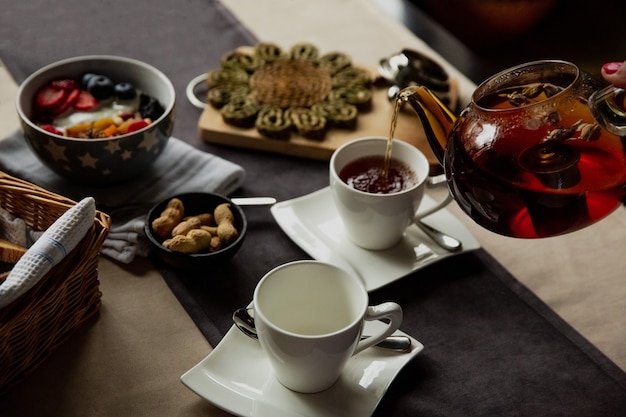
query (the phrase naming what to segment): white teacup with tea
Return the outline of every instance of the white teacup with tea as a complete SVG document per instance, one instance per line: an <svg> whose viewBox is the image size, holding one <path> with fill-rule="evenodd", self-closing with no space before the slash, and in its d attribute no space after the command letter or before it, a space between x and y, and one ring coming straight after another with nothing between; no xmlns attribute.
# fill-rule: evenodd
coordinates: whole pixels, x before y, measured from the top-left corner
<svg viewBox="0 0 626 417"><path fill-rule="evenodd" d="M290 262L274 268L260 280L254 292L255 325L260 343L269 360L275 376L282 385L294 391L304 393L315 393L329 388L336 382L350 357L376 344L397 330L402 322L402 308L396 303L390 301L370 307L368 293L357 278L344 270L327 263L311 260ZM360 340L365 321L386 320L388 324L366 339Z"/></svg>
<svg viewBox="0 0 626 417"><path fill-rule="evenodd" d="M355 245L370 250L383 250L394 246L401 240L408 226L422 218L435 212L446 206L452 199L449 193L443 200L427 210L419 211L429 171L429 164L425 155L414 146L406 142L395 139L391 142L389 165L385 166L388 138L384 137L365 137L345 143L332 154L330 161L330 186L333 200L344 226L346 234Z"/></svg>

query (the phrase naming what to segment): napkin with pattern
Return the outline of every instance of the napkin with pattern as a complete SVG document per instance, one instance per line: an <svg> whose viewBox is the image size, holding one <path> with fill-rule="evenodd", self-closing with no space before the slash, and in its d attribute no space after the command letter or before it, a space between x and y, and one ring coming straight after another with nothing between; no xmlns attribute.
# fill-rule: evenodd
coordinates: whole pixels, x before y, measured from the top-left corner
<svg viewBox="0 0 626 417"><path fill-rule="evenodd" d="M35 285L51 268L59 263L68 253L72 251L82 239L93 224L96 210L95 201L92 197L86 197L68 210L51 225L33 244L19 260L12 269L4 282L0 286L0 308L7 306Z"/></svg>
<svg viewBox="0 0 626 417"><path fill-rule="evenodd" d="M230 194L240 187L245 177L245 171L241 166L212 154L204 152L172 136L159 159L142 176L127 182L107 187L95 187L73 184L58 175L40 162L24 141L21 131L17 131L12 135L0 141L0 169L58 194L77 200L90 196L95 198L98 209L110 214L112 223L109 234L103 244L101 253L124 263L131 263L137 255L146 256L149 248L143 229L146 215L151 206L174 195L189 192L213 192L226 195Z"/></svg>

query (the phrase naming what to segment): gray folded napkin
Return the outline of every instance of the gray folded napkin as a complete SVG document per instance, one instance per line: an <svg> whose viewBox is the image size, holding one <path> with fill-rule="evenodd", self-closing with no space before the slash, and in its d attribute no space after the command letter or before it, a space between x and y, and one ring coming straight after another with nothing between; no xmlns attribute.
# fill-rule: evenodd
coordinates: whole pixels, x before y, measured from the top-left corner
<svg viewBox="0 0 626 417"><path fill-rule="evenodd" d="M161 155L150 169L140 177L124 183L107 187L95 187L73 184L58 175L40 162L24 141L21 131L17 132L0 141L0 168L11 175L18 177L61 195L77 200L90 196L95 198L98 209L107 213L111 216L112 225L108 236L103 245L101 253L124 263L131 263L136 255L145 256L148 252L148 243L143 230L146 213L151 206L164 199L177 194L189 192L212 192L228 195L241 186L245 176L245 171L241 166L214 155L201 151L178 139L172 137Z"/></svg>

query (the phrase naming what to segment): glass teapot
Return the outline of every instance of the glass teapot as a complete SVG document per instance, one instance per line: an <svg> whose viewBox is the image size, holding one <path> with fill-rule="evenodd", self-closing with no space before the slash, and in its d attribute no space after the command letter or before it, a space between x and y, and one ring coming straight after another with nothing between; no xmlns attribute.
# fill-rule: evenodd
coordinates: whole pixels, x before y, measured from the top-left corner
<svg viewBox="0 0 626 417"><path fill-rule="evenodd" d="M594 92L596 85L575 64L562 61L536 61L508 69L489 78L476 89L469 104L457 117L426 87L407 87L398 94L398 100L408 102L421 119L426 135L435 155L443 165L451 193L462 209L478 224L498 234L522 238L536 238L554 236L571 232L595 223L612 212L620 205L626 194L626 118L624 90L610 86Z"/></svg>

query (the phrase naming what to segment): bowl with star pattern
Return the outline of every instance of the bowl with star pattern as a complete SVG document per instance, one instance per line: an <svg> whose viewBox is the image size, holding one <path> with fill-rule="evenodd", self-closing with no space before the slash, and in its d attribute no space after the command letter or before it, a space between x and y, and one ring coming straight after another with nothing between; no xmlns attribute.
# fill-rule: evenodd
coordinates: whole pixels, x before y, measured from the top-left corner
<svg viewBox="0 0 626 417"><path fill-rule="evenodd" d="M47 65L28 76L19 86L16 98L16 107L25 141L40 161L58 175L73 183L98 186L117 184L139 176L158 160L170 137L174 122L175 92L173 85L166 75L152 65L126 57L103 55L90 55L66 59Z"/></svg>

